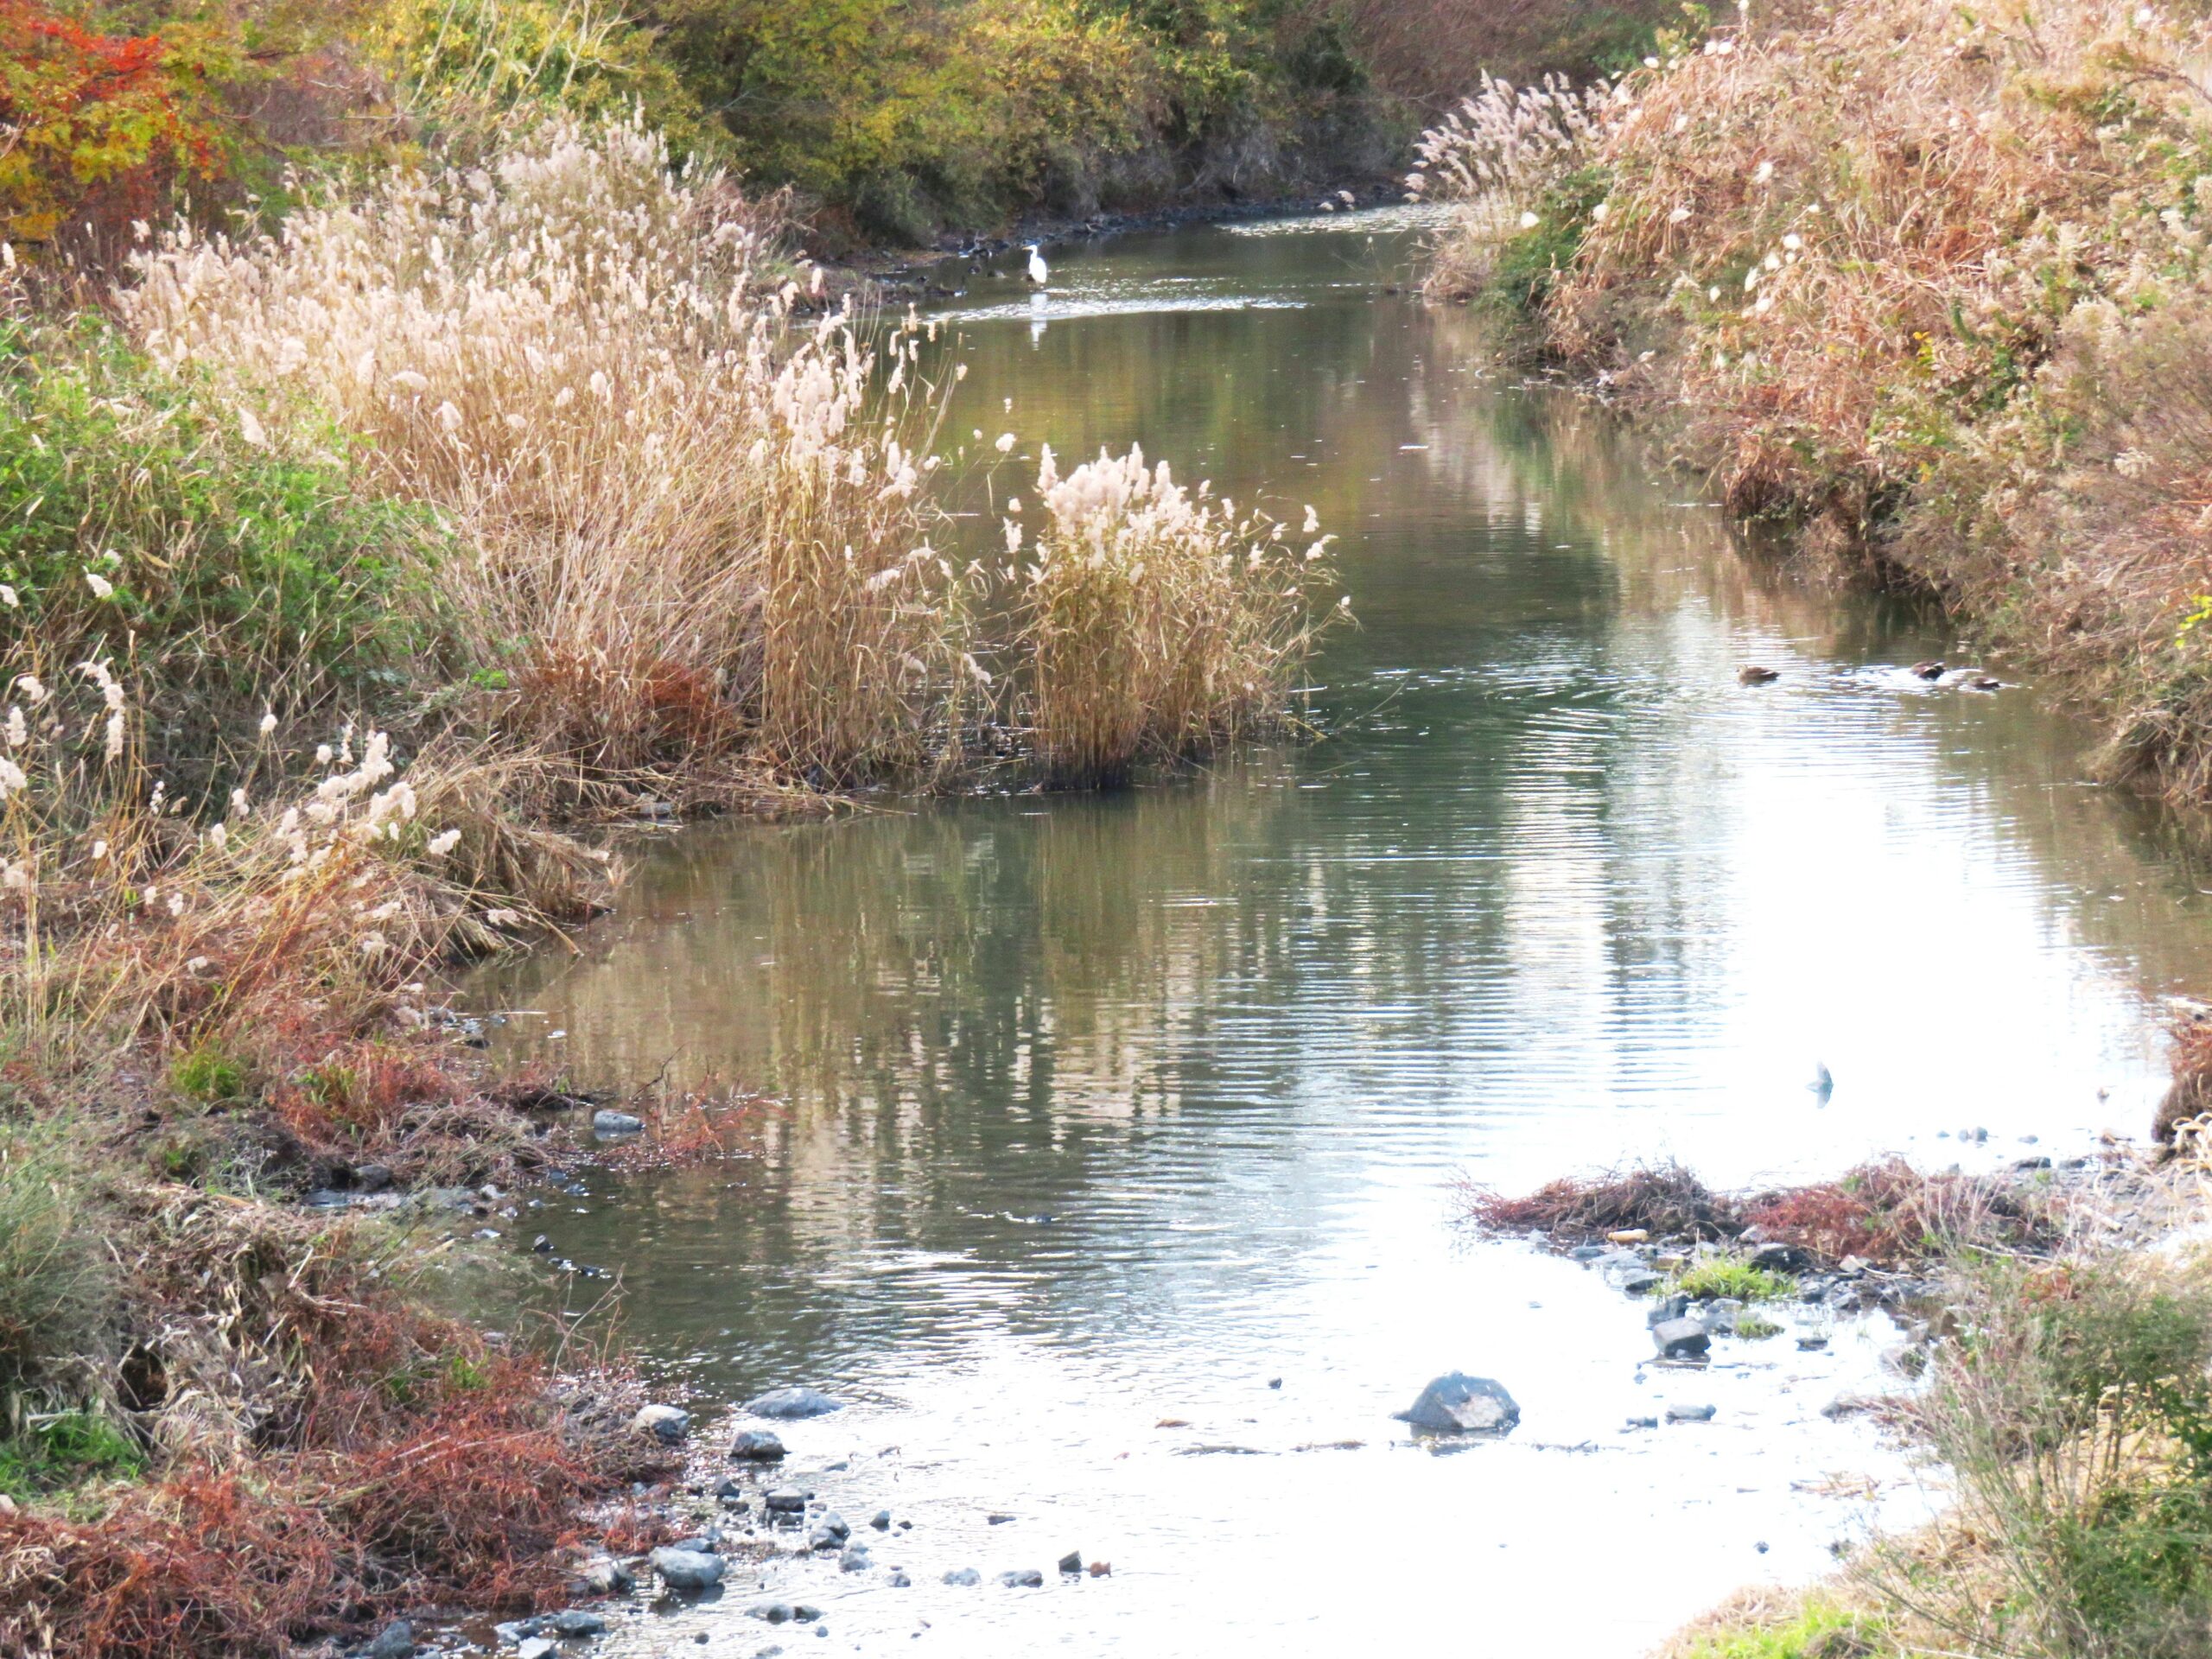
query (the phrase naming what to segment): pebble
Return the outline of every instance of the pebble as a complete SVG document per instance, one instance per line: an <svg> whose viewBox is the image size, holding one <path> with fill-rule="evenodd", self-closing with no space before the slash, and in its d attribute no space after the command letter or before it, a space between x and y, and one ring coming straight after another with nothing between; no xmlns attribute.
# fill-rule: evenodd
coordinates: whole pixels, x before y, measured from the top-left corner
<svg viewBox="0 0 2212 1659"><path fill-rule="evenodd" d="M888 1531L893 1522L890 1513L887 1510L880 1510L873 1516L868 1523L872 1529L880 1531Z"/></svg>
<svg viewBox="0 0 2212 1659"><path fill-rule="evenodd" d="M950 1570L943 1574L943 1582L949 1586L973 1586L981 1583L981 1574L973 1567Z"/></svg>
<svg viewBox="0 0 2212 1659"><path fill-rule="evenodd" d="M903 1569L893 1568L890 1573L887 1581L891 1587L909 1587L912 1581Z"/></svg>
<svg viewBox="0 0 2212 1659"><path fill-rule="evenodd" d="M790 1604L779 1601L755 1603L746 1610L747 1616L773 1624L779 1624L792 1621L795 1611Z"/></svg>
<svg viewBox="0 0 2212 1659"><path fill-rule="evenodd" d="M1044 1575L1038 1569L1017 1569L1004 1572L1000 1574L1000 1582L1007 1587L1041 1587L1044 1582Z"/></svg>
<svg viewBox="0 0 2212 1659"><path fill-rule="evenodd" d="M1659 1427L1659 1420L1657 1416L1643 1415L1642 1416L1632 1416L1627 1419L1624 1426L1626 1429L1655 1429Z"/></svg>
<svg viewBox="0 0 2212 1659"><path fill-rule="evenodd" d="M1669 1423L1708 1422L1716 1417L1716 1408L1709 1404L1669 1405L1664 1414Z"/></svg>

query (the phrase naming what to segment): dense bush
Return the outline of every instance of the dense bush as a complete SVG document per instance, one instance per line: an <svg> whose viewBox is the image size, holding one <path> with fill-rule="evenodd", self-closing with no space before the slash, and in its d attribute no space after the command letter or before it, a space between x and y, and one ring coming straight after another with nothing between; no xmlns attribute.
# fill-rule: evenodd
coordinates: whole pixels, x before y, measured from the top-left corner
<svg viewBox="0 0 2212 1659"><path fill-rule="evenodd" d="M11 504L0 525L0 653L12 665L54 677L89 657L135 659L162 721L202 740L229 721L243 735L271 708L283 714L342 692L390 689L422 664L429 639L423 576L437 561L442 535L426 512L360 494L350 477L339 434L324 428L300 443L273 439L245 404L229 404L153 366L104 323L39 324L0 315L0 499Z"/></svg>

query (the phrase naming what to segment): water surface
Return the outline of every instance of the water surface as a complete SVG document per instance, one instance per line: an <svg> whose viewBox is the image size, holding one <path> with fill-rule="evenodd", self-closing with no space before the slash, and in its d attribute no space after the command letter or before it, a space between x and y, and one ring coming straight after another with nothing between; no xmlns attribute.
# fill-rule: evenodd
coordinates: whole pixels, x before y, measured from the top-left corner
<svg viewBox="0 0 2212 1659"><path fill-rule="evenodd" d="M543 1213L558 1255L620 1270L628 1337L711 1408L790 1381L830 1388L854 1404L789 1433L794 1470L856 1522L881 1506L915 1526L875 1541L875 1573L793 1559L744 1575L726 1597L618 1637L641 1652L704 1633L707 1649L1236 1656L1389 1652L1629 1656L1738 1584L1815 1575L1868 1516L1866 1477L1898 1521L1924 1502L1910 1469L1864 1428L1818 1414L1838 1390L1879 1386L1887 1321L1824 1325L1832 1348L1731 1342L1708 1372L1651 1368L1642 1312L1573 1265L1452 1227L1453 1179L1524 1188L1562 1172L1673 1155L1729 1184L1825 1174L1888 1150L1933 1164L2080 1154L2101 1129L2140 1130L2162 1080L2161 995L2212 982L2204 870L2155 815L2084 781L2084 733L2027 686L1989 695L1927 687L1906 666L1958 645L1924 614L1811 590L1732 545L1716 512L1594 410L1487 369L1469 318L1383 294L1410 252L1402 218L1351 215L1127 238L1056 256L1050 296L980 275L949 311L971 370L950 429L1020 439L998 488L1024 487L1042 443L1065 457L1134 440L1221 489L1335 530L1357 617L1314 664L1309 713L1322 739L1108 798L1023 796L877 809L838 823L688 830L671 836L575 959L541 957L473 988L512 1042L558 1054L586 1082L721 1076L773 1092L758 1154L734 1166L628 1180ZM1501 1377L1527 1411L1510 1440L1441 1456L1391 1421L1428 1376L1457 1367ZM740 1612L764 1592L823 1605L830 1637L771 1631ZM1669 1401L1718 1406L1710 1426L1624 1430ZM1058 1582L1052 1563L1070 1548L1114 1562L1110 1578ZM1053 1580L1039 1592L989 1581L1026 1566ZM1782 670L1775 686L1739 686L1745 662Z"/></svg>

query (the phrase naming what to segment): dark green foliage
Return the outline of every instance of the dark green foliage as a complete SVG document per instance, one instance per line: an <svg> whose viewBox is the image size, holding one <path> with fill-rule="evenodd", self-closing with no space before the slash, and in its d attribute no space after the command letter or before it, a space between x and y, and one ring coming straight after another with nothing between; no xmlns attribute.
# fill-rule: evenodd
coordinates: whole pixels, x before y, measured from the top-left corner
<svg viewBox="0 0 2212 1659"><path fill-rule="evenodd" d="M255 721L267 703L304 709L337 695L397 687L420 666L432 642L417 573L434 563L440 534L428 513L360 493L334 433L312 449L263 437L250 414L226 408L136 356L105 325L86 321L68 330L0 320L0 575L18 602L0 611L0 649L52 676L94 654L128 662L161 694L154 714L173 728L207 729L226 720Z"/></svg>

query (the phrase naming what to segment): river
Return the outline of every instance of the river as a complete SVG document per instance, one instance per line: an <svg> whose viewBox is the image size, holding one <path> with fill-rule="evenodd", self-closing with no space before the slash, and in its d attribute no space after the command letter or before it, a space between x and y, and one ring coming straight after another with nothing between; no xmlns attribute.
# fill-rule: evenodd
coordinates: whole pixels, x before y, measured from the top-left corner
<svg viewBox="0 0 2212 1659"><path fill-rule="evenodd" d="M683 830L646 855L617 915L469 988L511 1051L553 1056L585 1084L724 1077L772 1092L754 1151L734 1164L588 1182L527 1221L563 1257L620 1272L624 1335L721 1436L737 1401L785 1382L829 1389L848 1408L786 1429L788 1483L822 1492L873 1547L871 1572L794 1554L738 1570L720 1599L652 1612L610 1636L611 1652L1198 1656L1475 1653L1626 1659L1737 1586L1827 1571L1832 1543L1925 1512L1927 1478L1864 1424L1820 1414L1838 1391L1880 1387L1889 1323L1788 1313L1783 1337L1722 1344L1707 1370L1653 1367L1642 1311L1575 1264L1454 1225L1456 1179L1522 1190L1561 1173L1676 1156L1720 1184L1827 1175L1890 1150L1932 1166L2083 1154L2101 1129L2143 1134L2164 1076L2163 996L2212 984L2212 876L2175 825L2084 779L2087 734L2034 688L1938 689L1906 671L1957 643L1923 611L1821 590L1732 544L1715 509L1592 408L1491 365L1471 316L1387 294L1414 255L1409 216L1392 210L1132 236L1056 253L1050 295L981 275L941 310L969 368L950 429L1019 439L1001 487L1027 483L1041 443L1065 459L1135 440L1191 477L1335 531L1357 623L1329 637L1305 698L1318 738L1115 795L880 803L839 822ZM1501 1379L1525 1411L1512 1435L1448 1453L1393 1421L1432 1375L1458 1368ZM769 1628L743 1611L766 1596L820 1605L818 1624ZM1625 1428L1669 1402L1715 1405L1711 1424ZM1111 1574L1063 1579L1052 1564L1073 1549ZM1001 1570L1035 1567L1043 1589L1001 1587Z"/></svg>

